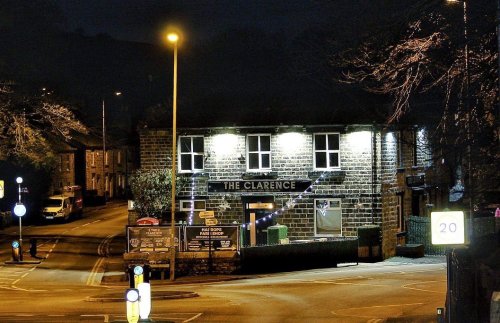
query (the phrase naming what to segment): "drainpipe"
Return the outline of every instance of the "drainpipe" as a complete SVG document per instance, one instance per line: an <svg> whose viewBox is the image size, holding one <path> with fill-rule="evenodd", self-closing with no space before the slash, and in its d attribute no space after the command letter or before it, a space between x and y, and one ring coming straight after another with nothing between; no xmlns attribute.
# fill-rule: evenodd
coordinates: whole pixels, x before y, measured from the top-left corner
<svg viewBox="0 0 500 323"><path fill-rule="evenodd" d="M375 202L376 177L377 173L376 164L377 160L376 153L377 155L376 138L375 130L375 126L373 123L372 128L372 132L371 130L372 135L371 146L372 156L371 183L371 223L374 224Z"/></svg>

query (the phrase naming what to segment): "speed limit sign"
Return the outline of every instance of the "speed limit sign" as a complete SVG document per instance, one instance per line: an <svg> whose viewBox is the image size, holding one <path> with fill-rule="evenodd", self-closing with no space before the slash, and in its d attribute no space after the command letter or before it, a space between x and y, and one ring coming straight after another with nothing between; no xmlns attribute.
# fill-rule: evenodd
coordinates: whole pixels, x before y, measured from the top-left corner
<svg viewBox="0 0 500 323"><path fill-rule="evenodd" d="M451 245L464 244L465 242L464 215L463 211L450 211L446 212L431 212L431 222L432 244L439 245Z"/></svg>

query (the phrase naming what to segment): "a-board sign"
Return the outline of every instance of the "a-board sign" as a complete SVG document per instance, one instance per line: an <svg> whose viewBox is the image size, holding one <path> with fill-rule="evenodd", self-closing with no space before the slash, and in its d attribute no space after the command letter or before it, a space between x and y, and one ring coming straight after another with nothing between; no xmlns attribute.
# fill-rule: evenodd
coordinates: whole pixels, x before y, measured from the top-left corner
<svg viewBox="0 0 500 323"><path fill-rule="evenodd" d="M212 250L239 250L238 238L239 236L239 226L186 226L185 231L186 251L209 251L209 245L212 244Z"/></svg>
<svg viewBox="0 0 500 323"><path fill-rule="evenodd" d="M457 245L465 243L465 234L464 215L463 211L450 211L446 212L431 212L431 222L432 244L439 245Z"/></svg>
<svg viewBox="0 0 500 323"><path fill-rule="evenodd" d="M199 213L199 217L202 218L213 218L214 216L214 211L200 211Z"/></svg>
<svg viewBox="0 0 500 323"><path fill-rule="evenodd" d="M205 221L205 225L209 226L213 226L218 224L218 220L215 218L206 218Z"/></svg>
<svg viewBox="0 0 500 323"><path fill-rule="evenodd" d="M170 249L171 243L171 235L170 226L155 226L127 226L127 252L131 253L136 252L166 252ZM175 226L175 244L177 251L179 246L180 228Z"/></svg>

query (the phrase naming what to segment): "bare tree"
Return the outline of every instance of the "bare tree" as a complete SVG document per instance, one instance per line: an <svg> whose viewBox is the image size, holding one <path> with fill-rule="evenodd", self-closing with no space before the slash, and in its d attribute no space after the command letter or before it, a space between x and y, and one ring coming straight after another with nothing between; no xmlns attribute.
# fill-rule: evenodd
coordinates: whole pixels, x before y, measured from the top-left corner
<svg viewBox="0 0 500 323"><path fill-rule="evenodd" d="M447 163L451 173L457 176L463 176L457 169L462 169L468 178L474 178L474 191L479 192L489 186L489 189L498 189L498 175L497 166L500 159L498 148L498 126L495 114L498 103L498 74L495 26L495 1L466 3L475 5L462 13L461 9L446 7L443 3L433 6L429 5L417 15L410 18L399 37L381 37L382 33L372 37L366 41L356 50L341 55L345 73L339 81L361 85L367 91L392 97L393 109L387 120L388 123L397 123L410 113L424 120L434 113L438 117L433 129L432 142L436 159ZM473 187L468 187L470 193Z"/></svg>
<svg viewBox="0 0 500 323"><path fill-rule="evenodd" d="M19 161L27 161L36 166L49 166L51 160L54 156L54 148L52 144L52 139L56 138L69 141L72 132L88 133L87 127L78 120L73 112L68 106L55 102L50 98L41 94L36 96L23 94L15 90L16 86L12 82L0 84L0 160L15 159Z"/></svg>

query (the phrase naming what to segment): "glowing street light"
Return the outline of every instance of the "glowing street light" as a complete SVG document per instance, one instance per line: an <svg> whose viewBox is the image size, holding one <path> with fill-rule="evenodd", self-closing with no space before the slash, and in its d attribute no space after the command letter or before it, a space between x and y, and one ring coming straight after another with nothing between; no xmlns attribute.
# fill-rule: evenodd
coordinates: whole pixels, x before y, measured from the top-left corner
<svg viewBox="0 0 500 323"><path fill-rule="evenodd" d="M21 199L21 191L22 193L21 185L23 181L23 177L18 177L17 176L16 181L18 184L18 201L15 206L13 211L15 215L18 216L19 220L19 260L23 262L22 236L22 218L26 213L26 207L22 204Z"/></svg>
<svg viewBox="0 0 500 323"><path fill-rule="evenodd" d="M176 184L176 145L177 147L176 138L176 124L177 102L177 52L179 36L177 33L169 33L167 36L167 40L174 45L173 78L173 111L172 134L172 160L171 183L171 226L170 247L171 251L170 260L170 279L171 281L175 280L175 259L176 255L175 246L175 206Z"/></svg>

